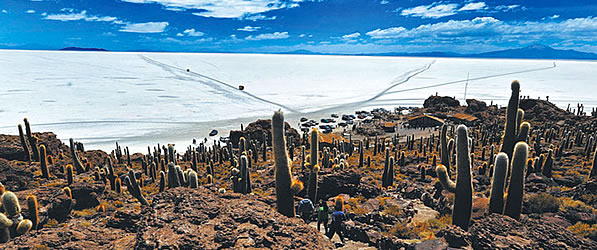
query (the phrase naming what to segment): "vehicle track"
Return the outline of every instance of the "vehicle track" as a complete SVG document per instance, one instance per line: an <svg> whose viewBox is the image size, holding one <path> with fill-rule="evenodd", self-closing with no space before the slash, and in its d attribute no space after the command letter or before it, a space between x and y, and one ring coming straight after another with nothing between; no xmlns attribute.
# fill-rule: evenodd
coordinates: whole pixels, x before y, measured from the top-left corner
<svg viewBox="0 0 597 250"><path fill-rule="evenodd" d="M241 91L236 87L230 84L214 78L205 75L190 71L189 72L184 69L174 66L163 63L143 55L139 55L139 57L149 63L160 67L166 71L170 72L176 76L178 76L175 72L181 73L188 76L199 77L210 81L198 81L203 84L228 94L239 97L243 94L249 97L262 102L274 105L287 110L294 113L300 113L300 111L296 110L285 105L268 100L257 96L250 93L246 91ZM208 82L211 81L218 84Z"/></svg>

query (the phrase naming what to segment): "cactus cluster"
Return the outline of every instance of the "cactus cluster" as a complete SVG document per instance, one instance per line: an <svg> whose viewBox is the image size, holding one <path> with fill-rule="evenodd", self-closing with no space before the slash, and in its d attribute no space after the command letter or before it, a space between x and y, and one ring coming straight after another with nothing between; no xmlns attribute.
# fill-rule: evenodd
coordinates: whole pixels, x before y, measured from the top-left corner
<svg viewBox="0 0 597 250"><path fill-rule="evenodd" d="M25 219L21 213L21 209L18 198L14 193L9 191L5 191L1 196L2 206L4 213L0 213L0 243L4 243L9 241L13 237L27 233L30 230L35 227L31 219ZM39 217L37 213L33 214L35 222L36 228L39 221ZM29 207L29 209L37 209L37 207ZM35 198L35 205L37 205L37 202Z"/></svg>

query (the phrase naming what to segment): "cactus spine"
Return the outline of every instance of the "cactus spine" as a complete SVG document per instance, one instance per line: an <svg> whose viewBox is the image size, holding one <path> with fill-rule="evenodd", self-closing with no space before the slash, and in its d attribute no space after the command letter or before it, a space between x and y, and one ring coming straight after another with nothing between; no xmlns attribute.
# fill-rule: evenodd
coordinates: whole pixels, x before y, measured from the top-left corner
<svg viewBox="0 0 597 250"><path fill-rule="evenodd" d="M445 166L441 165L435 168L441 183L448 191L455 193L455 197L452 218L453 224L459 226L464 230L468 230L469 225L472 212L472 191L471 166L469 140L466 126L462 125L457 127L456 148L456 156L457 178L456 184L450 180Z"/></svg>
<svg viewBox="0 0 597 250"><path fill-rule="evenodd" d="M284 132L284 117L281 111L274 112L272 119L272 144L274 156L275 168L275 177L276 199L278 212L288 217L295 217L294 198L294 194L291 189L292 180L292 176L288 154L285 147L286 143Z"/></svg>
<svg viewBox="0 0 597 250"><path fill-rule="evenodd" d="M511 171L510 182L508 188L508 192L506 204L504 211L504 214L518 220L522 209L522 205L524 189L524 182L526 166L528 155L528 145L524 142L520 142L516 144L514 150L514 154L513 158L511 162Z"/></svg>
<svg viewBox="0 0 597 250"><path fill-rule="evenodd" d="M495 213L502 214L504 207L504 196L506 177L506 172L508 168L508 157L505 153L501 152L497 156L495 160L492 180L491 185L491 190L489 206L489 213Z"/></svg>

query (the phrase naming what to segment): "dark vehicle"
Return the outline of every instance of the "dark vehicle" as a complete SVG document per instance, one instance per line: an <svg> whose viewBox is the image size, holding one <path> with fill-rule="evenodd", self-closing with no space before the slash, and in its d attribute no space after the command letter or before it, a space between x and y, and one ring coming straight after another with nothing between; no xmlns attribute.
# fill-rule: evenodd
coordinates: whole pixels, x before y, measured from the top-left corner
<svg viewBox="0 0 597 250"><path fill-rule="evenodd" d="M300 117L300 122L306 122L308 119L304 117L302 117L301 119Z"/></svg>
<svg viewBox="0 0 597 250"><path fill-rule="evenodd" d="M302 123L301 126L305 127L309 127L313 126L313 124L309 122L304 122L306 123Z"/></svg>
<svg viewBox="0 0 597 250"><path fill-rule="evenodd" d="M228 137L221 137L220 136L219 141L223 143L227 143L230 142L230 138Z"/></svg>
<svg viewBox="0 0 597 250"><path fill-rule="evenodd" d="M368 116L364 115L361 114L357 116L359 120L360 119L364 119Z"/></svg>
<svg viewBox="0 0 597 250"><path fill-rule="evenodd" d="M333 123L336 121L333 119L326 119L324 118L320 120L322 123Z"/></svg>
<svg viewBox="0 0 597 250"><path fill-rule="evenodd" d="M339 123L338 124L338 125L343 127L347 126L347 123L345 122L341 122Z"/></svg>
<svg viewBox="0 0 597 250"><path fill-rule="evenodd" d="M338 118L338 115L336 114L331 114L331 117L334 118Z"/></svg>
<svg viewBox="0 0 597 250"><path fill-rule="evenodd" d="M349 121L347 120L352 120L356 118L354 115L342 115L342 120Z"/></svg>
<svg viewBox="0 0 597 250"><path fill-rule="evenodd" d="M209 134L209 136L214 136L218 134L218 131L214 129L215 130L212 130Z"/></svg>
<svg viewBox="0 0 597 250"><path fill-rule="evenodd" d="M354 121L353 120L349 120L346 122L349 126L350 125L354 124Z"/></svg>

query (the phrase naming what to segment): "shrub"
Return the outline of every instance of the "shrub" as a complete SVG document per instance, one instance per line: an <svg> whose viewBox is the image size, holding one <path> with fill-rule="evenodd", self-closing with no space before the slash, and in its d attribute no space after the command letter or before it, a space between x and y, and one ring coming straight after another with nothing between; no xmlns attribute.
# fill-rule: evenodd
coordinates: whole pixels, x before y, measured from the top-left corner
<svg viewBox="0 0 597 250"><path fill-rule="evenodd" d="M583 222L577 222L576 224L568 227L568 230L581 237L591 238L589 239L596 240L597 238L597 224L590 225L582 223Z"/></svg>
<svg viewBox="0 0 597 250"><path fill-rule="evenodd" d="M529 213L537 213L558 212L558 211L562 202L555 197L549 194L543 193L535 194L529 196L526 206L525 210Z"/></svg>

